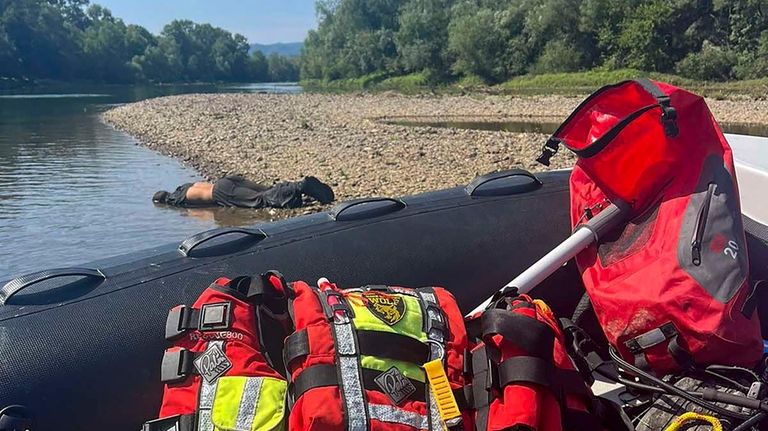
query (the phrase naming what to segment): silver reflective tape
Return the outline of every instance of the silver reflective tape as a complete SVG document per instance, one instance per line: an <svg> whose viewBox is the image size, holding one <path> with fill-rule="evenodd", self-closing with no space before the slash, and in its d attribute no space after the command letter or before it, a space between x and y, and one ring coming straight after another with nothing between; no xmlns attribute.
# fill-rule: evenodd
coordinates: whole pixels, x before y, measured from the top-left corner
<svg viewBox="0 0 768 431"><path fill-rule="evenodd" d="M434 293L428 292L419 292L419 294L424 302L425 302L429 303L433 305L437 305L437 301L435 296Z"/></svg>
<svg viewBox="0 0 768 431"><path fill-rule="evenodd" d="M214 431L214 426L212 422L211 414L211 410L198 410L198 426L196 431Z"/></svg>
<svg viewBox="0 0 768 431"><path fill-rule="evenodd" d="M336 347L339 355L346 355L350 356L356 354L355 341L353 331L351 324L335 324L333 325L336 337Z"/></svg>
<svg viewBox="0 0 768 431"><path fill-rule="evenodd" d="M432 320L437 321L443 323L443 316L437 310L433 308L429 308L427 311L428 313L428 317Z"/></svg>
<svg viewBox="0 0 768 431"><path fill-rule="evenodd" d="M216 389L216 381L209 383L201 378L201 382L199 390L198 403L198 431L213 431L214 427L211 418L211 408L212 410ZM220 340L213 341L210 341L206 347L206 351L215 347L224 350L224 341Z"/></svg>
<svg viewBox="0 0 768 431"><path fill-rule="evenodd" d="M436 400L431 392L431 386L427 385L426 390L428 391L429 407L428 411L430 415L431 430L443 430L443 421L440 416L438 408L436 404Z"/></svg>
<svg viewBox="0 0 768 431"><path fill-rule="evenodd" d="M348 430L353 431L365 431L367 428L367 420L365 412L365 405L363 389L358 371L358 358L339 356L338 360L341 376L341 385L343 393L343 398L345 402L345 411L348 421Z"/></svg>
<svg viewBox="0 0 768 431"><path fill-rule="evenodd" d="M429 428L429 421L427 417L414 412L406 411L393 406L376 404L369 404L368 406L370 417L379 421L389 423L399 424L412 427L417 429L428 430Z"/></svg>
<svg viewBox="0 0 768 431"><path fill-rule="evenodd" d="M249 377L246 381L241 398L236 419L236 429L245 430L251 430L255 416L256 408L259 399L261 386L263 381L263 378L254 377Z"/></svg>

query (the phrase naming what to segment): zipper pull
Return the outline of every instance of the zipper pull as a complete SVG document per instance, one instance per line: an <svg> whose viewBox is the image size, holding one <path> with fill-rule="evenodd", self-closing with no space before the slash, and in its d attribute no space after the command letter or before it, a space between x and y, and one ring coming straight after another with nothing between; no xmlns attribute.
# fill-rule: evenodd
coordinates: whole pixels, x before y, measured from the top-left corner
<svg viewBox="0 0 768 431"><path fill-rule="evenodd" d="M696 266L701 265L701 252L702 244L706 228L707 220L709 214L711 203L716 187L716 183L712 182L708 186L706 194L695 221L695 227L691 244L691 248L692 264Z"/></svg>
<svg viewBox="0 0 768 431"><path fill-rule="evenodd" d="M698 267L701 263L701 246L700 242L696 241L694 241L691 246L692 258L692 263Z"/></svg>

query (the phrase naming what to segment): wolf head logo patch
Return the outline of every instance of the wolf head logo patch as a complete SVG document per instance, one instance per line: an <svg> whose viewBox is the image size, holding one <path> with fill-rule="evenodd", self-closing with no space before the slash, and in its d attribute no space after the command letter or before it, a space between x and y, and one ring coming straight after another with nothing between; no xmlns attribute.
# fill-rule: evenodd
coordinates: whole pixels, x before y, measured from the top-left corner
<svg viewBox="0 0 768 431"><path fill-rule="evenodd" d="M393 295L383 295L379 293L369 293L364 296L367 300L367 307L371 313L379 319L391 326L399 322L404 316L406 309L406 305L402 297Z"/></svg>

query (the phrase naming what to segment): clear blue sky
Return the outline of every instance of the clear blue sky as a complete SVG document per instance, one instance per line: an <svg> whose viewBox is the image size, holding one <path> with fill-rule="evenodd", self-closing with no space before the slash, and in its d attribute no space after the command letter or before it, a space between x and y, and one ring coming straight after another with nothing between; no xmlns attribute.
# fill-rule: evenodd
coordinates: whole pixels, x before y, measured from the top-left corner
<svg viewBox="0 0 768 431"><path fill-rule="evenodd" d="M314 0L91 0L91 3L97 3L110 9L114 15L121 18L128 24L139 24L156 34L160 32L163 26L174 19L188 19L201 23L208 23L246 36L251 43L297 42L303 40L308 30L316 27Z"/></svg>

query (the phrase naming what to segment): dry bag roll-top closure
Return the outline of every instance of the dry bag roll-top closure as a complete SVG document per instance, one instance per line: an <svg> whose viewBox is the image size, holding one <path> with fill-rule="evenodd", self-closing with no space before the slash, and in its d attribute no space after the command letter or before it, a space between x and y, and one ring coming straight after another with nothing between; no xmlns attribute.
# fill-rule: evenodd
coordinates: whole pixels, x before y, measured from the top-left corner
<svg viewBox="0 0 768 431"><path fill-rule="evenodd" d="M749 302L748 261L732 155L730 147L702 98L670 85L643 79L604 87L585 100L569 117L545 145L540 161L546 164L561 143L578 156L570 179L572 227L577 226L595 215L610 203L625 203L632 209L629 221L577 256L584 283L602 327L610 343L623 357L636 365L663 373L713 363L753 366L762 356L762 344L757 316Z"/></svg>

